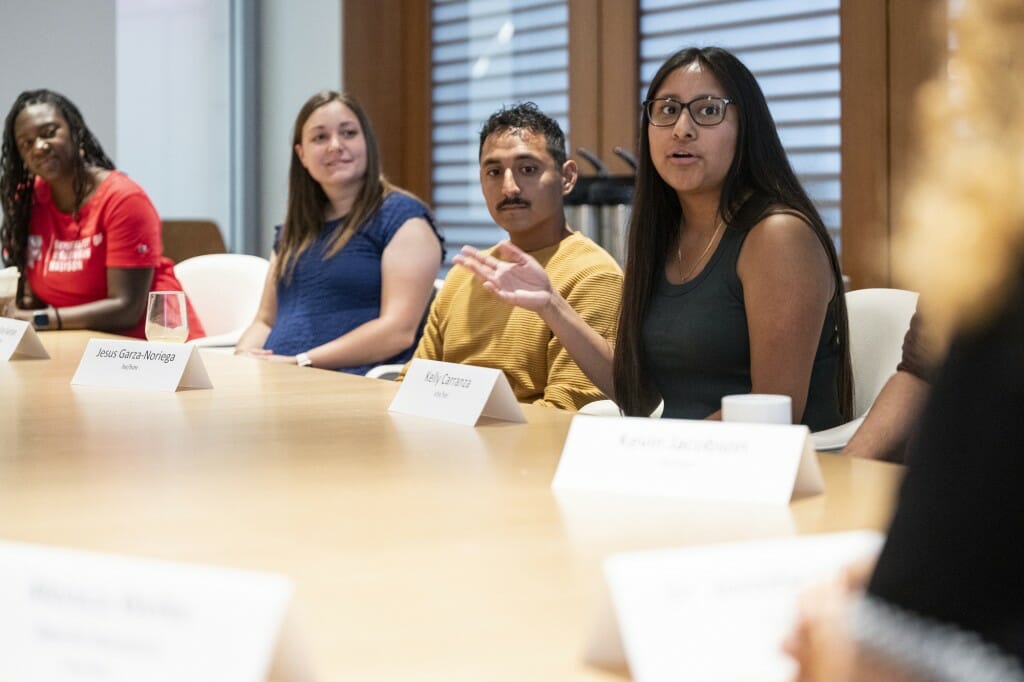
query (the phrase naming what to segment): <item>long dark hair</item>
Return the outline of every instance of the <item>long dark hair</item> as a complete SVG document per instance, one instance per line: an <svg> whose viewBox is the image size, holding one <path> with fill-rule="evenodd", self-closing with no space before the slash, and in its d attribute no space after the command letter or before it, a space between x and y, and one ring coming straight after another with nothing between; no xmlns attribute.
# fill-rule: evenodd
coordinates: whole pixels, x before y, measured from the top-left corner
<svg viewBox="0 0 1024 682"><path fill-rule="evenodd" d="M366 171L363 184L346 219L339 224L330 240L325 257L333 256L342 248L354 232L380 205L384 197L395 189L382 173L378 143L370 122L363 108L351 94L324 89L310 97L301 108L294 123L286 215L277 252L275 277L279 280L282 276L289 277L297 259L319 236L324 228L324 209L328 202L327 194L302 164L294 147L301 144L303 126L316 109L336 100L348 107L357 118L365 140L366 152Z"/></svg>
<svg viewBox="0 0 1024 682"><path fill-rule="evenodd" d="M763 94L753 74L731 53L721 47L686 48L669 57L655 75L649 87L646 99L652 99L667 76L678 69L696 62L712 72L738 112L739 121L735 155L724 180L719 203L719 212L728 225L745 199L754 194L765 196L770 203L798 213L811 225L827 254L834 274L835 286L834 309L841 355L838 385L840 412L846 419L852 415L852 374L849 352L847 316L839 260L833 243L818 212L798 181L785 153ZM642 347L642 328L659 278L683 217L677 194L659 175L651 158L646 121L642 121L639 144L637 180L629 229L623 299L613 363L615 399L625 414L636 416L649 414L657 398Z"/></svg>
<svg viewBox="0 0 1024 682"><path fill-rule="evenodd" d="M71 145L81 152L74 157L73 184L76 214L90 188L90 166L112 170L116 167L106 154L94 134L90 131L77 107L63 95L46 89L23 91L15 101L6 117L0 159L0 198L2 202L3 218L0 234L4 261L23 270L25 266L25 255L34 191L34 179L23 162L15 137L15 120L26 107L36 104L49 104L59 111L67 123Z"/></svg>

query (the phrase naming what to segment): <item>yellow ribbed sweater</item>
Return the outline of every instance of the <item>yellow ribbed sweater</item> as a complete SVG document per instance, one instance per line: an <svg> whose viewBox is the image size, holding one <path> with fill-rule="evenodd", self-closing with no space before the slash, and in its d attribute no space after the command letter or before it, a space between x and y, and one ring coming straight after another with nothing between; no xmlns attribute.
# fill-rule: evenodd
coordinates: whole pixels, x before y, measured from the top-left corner
<svg viewBox="0 0 1024 682"><path fill-rule="evenodd" d="M454 266L430 308L427 325L413 357L501 369L507 378L518 401L573 410L605 397L585 376L544 322L533 312L502 302L480 285L468 270ZM610 255L581 233L572 233L558 244L530 253L546 270L553 286L591 327L610 340L614 340L622 291L622 271ZM487 254L499 257L492 247Z"/></svg>

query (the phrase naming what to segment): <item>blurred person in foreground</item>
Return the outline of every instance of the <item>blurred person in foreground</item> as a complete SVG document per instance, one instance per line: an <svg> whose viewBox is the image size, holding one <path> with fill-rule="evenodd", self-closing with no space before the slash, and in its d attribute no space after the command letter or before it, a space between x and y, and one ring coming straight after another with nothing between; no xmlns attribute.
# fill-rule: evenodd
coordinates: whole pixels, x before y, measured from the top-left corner
<svg viewBox="0 0 1024 682"><path fill-rule="evenodd" d="M904 208L905 232L900 244L911 287L921 291L921 310L930 330L947 351L911 447L911 461L885 545L874 566L870 560L804 595L797 624L785 648L800 662L800 681L891 680L957 680L1010 682L1024 679L1024 497L1019 490L1024 476L1024 249L1024 17L1021 0L970 0L955 23L957 46L946 80L934 80L922 91L919 102L925 138L918 173Z"/></svg>

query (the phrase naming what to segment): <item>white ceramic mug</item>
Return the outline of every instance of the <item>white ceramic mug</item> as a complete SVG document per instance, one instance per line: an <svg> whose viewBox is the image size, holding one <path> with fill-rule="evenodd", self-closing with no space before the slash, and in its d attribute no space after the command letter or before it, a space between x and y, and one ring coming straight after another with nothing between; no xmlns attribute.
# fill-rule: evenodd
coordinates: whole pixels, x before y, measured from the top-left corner
<svg viewBox="0 0 1024 682"><path fill-rule="evenodd" d="M741 394L724 396L721 403L721 412L722 420L728 422L737 422L783 424L792 424L791 416L792 412L791 399L788 395L762 394Z"/></svg>

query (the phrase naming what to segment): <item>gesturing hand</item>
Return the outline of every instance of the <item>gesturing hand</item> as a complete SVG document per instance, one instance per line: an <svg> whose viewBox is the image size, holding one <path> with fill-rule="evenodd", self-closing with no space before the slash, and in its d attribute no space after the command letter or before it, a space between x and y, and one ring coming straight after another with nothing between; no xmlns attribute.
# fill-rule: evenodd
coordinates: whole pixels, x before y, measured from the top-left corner
<svg viewBox="0 0 1024 682"><path fill-rule="evenodd" d="M536 260L508 241L503 241L497 246L501 253L507 260L502 260L489 256L470 246L465 246L453 259L455 263L472 271L485 288L506 302L538 313L550 303L552 295L550 280L545 270Z"/></svg>

